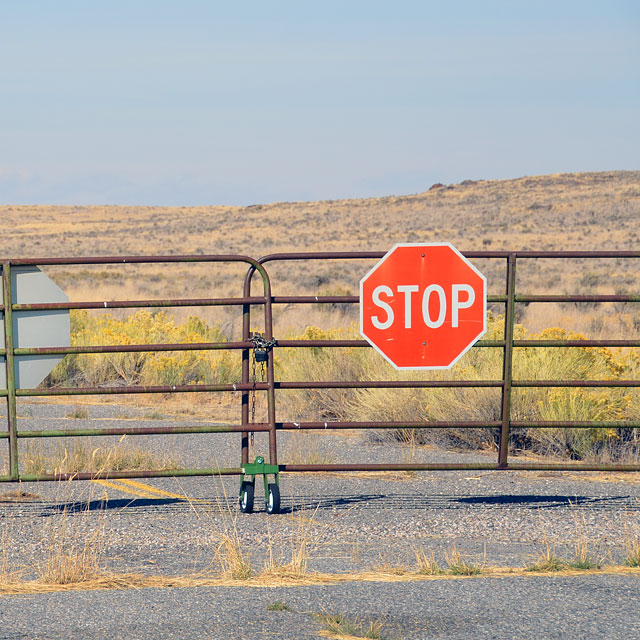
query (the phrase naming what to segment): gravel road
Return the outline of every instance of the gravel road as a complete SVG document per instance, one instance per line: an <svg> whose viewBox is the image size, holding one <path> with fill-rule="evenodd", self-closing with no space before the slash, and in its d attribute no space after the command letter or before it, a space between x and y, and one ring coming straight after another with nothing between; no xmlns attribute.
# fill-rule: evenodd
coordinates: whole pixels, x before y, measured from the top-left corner
<svg viewBox="0 0 640 640"><path fill-rule="evenodd" d="M143 484L78 482L5 485L0 492L22 489L35 494L33 501L0 503L0 518L9 565L35 575L34 568L45 559L54 534L64 525L84 536L98 531L106 566L114 570L179 576L215 567L215 549L224 531L236 531L255 568L260 569L269 551L285 559L304 536L308 543L310 571L345 572L414 565L416 548L431 553L443 565L454 544L470 561L485 565L524 567L549 545L567 558L575 553L575 544L586 544L590 555L604 563L621 563L626 541L640 534L640 484L636 474L624 476L530 472L463 472L411 474L282 474L283 514L267 516L258 494L255 514L236 514L237 478L173 478L146 480ZM638 637L638 576L594 575L577 577L482 578L406 583L361 582L329 586L282 588L204 588L62 593L0 598L0 638L116 637L265 638L313 638L321 627L312 614L324 609L386 620L388 638ZM295 455L318 455L329 461L406 461L408 451L400 446L370 443L358 437L315 433L308 436L283 434L280 449L283 462ZM99 426L125 420L137 425L158 423L159 414L113 404L88 405L89 420L69 418L72 406L32 402L19 406L23 429ZM239 438L238 434L193 436L146 436L135 442L160 454L168 452L193 466L237 466ZM418 448L414 460L434 461L487 459L484 455ZM289 603L293 612L268 612L266 606L277 599ZM162 426L197 423L165 415ZM265 442L256 437L256 452L265 452ZM119 440L102 438L93 447ZM49 446L72 445L59 439Z"/></svg>
<svg viewBox="0 0 640 640"><path fill-rule="evenodd" d="M253 640L273 639L294 640L326 637L319 634L322 626L314 614L321 612L342 612L352 620L383 622L382 637L407 640L448 639L518 639L547 638L628 640L640 637L640 598L637 577L609 576L585 576L577 578L528 578L476 579L408 583L357 583L346 585L259 589L232 587L60 593L26 597L4 597L0 603L0 638L4 640L46 640L62 638L180 639ZM290 611L268 611L268 606L277 601L285 603Z"/></svg>

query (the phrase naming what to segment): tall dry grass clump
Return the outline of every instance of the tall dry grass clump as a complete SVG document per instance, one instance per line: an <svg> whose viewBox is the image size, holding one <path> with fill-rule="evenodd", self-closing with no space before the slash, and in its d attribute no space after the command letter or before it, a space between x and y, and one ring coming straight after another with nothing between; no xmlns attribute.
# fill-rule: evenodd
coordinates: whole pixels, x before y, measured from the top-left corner
<svg viewBox="0 0 640 640"><path fill-rule="evenodd" d="M292 511L290 516L292 528L295 532L294 540L287 558L282 552L278 555L274 551L274 539L269 535L267 558L261 576L262 578L296 579L308 576L308 568L311 551L319 544L325 529L318 532L313 531L316 523L315 519L316 509L311 516L306 516L303 511L297 512Z"/></svg>
<svg viewBox="0 0 640 640"><path fill-rule="evenodd" d="M82 520L70 514L65 510L59 516L52 520L49 526L45 559L36 566L39 581L45 584L63 585L88 582L103 578L106 574L103 564L103 556L105 540L103 522L101 518L93 530L89 528L87 519Z"/></svg>
<svg viewBox="0 0 640 640"><path fill-rule="evenodd" d="M123 438L117 443L110 447L103 446L93 447L80 438L74 438L71 443L58 445L54 448L44 443L27 443L21 461L25 473L35 475L51 473L66 473L116 471L127 471L145 469L178 469L181 465L177 459L168 454L158 455L149 449L138 446Z"/></svg>
<svg viewBox="0 0 640 640"><path fill-rule="evenodd" d="M223 578L238 580L246 580L252 577L253 572L247 552L243 549L237 529L233 528L220 534L215 549L215 557L219 566L220 574Z"/></svg>

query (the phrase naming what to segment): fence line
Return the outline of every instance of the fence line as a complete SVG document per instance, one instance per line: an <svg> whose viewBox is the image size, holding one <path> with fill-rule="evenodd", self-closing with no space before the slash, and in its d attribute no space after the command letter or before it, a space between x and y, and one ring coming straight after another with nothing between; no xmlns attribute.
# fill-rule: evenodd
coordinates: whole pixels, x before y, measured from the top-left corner
<svg viewBox="0 0 640 640"><path fill-rule="evenodd" d="M280 381L275 376L274 353L279 348L369 348L368 341L357 339L278 339L274 336L273 305L359 304L357 295L294 296L272 295L272 284L267 265L284 262L323 263L340 260L369 260L381 258L385 252L329 252L273 254L257 259L239 255L182 256L141 256L8 260L2 260L2 302L0 309L4 319L4 344L0 348L0 356L5 360L6 388L0 390L0 396L7 398L7 431L0 435L8 443L9 469L0 481L15 481L215 475L241 475L245 486L247 476L274 474L288 472L490 469L495 470L583 470L640 471L640 464L534 463L509 461L509 434L513 428L640 428L638 421L536 421L514 420L512 413L512 391L517 388L640 388L640 380L526 380L513 378L514 351L520 348L640 347L640 339L616 340L522 340L514 338L517 304L621 302L640 303L640 295L528 295L517 291L517 264L530 259L639 259L640 252L494 251L462 252L468 258L490 258L504 261L504 292L487 297L490 303L504 305L504 334L501 340L480 340L474 347L502 350L502 377L495 380L370 380ZM180 263L243 263L247 265L241 297L14 304L11 277L12 268L39 265L155 264ZM28 313L51 310L151 308L176 308L199 306L221 306L242 307L242 339L230 342L18 348L14 343L13 312ZM60 473L34 475L20 472L18 439L86 436L215 433L241 433L239 466L224 468ZM278 460L278 432L289 430L352 429L428 429L447 427L466 429L484 428L498 431L498 455L496 463L396 464L280 464ZM190 351L237 350L242 354L241 380L236 383L142 386L16 389L15 358L19 356ZM15 404L18 397L174 393L225 392L241 391L240 423L184 427L125 427L67 430L19 430ZM463 388L494 388L500 390L500 417L490 421L331 421L277 422L277 394L304 389L365 389L369 388L404 389ZM254 431L268 434L268 462L250 463L250 435ZM257 422L251 408L255 392L266 395L266 422ZM252 334L252 309L260 306L265 335ZM261 382L251 378L256 355L265 363L266 379ZM262 284L262 295L252 295L252 285L256 272Z"/></svg>

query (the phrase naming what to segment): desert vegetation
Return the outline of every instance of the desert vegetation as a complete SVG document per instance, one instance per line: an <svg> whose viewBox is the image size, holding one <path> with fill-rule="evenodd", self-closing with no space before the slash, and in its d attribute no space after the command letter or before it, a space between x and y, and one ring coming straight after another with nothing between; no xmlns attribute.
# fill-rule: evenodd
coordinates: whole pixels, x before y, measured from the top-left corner
<svg viewBox="0 0 640 640"><path fill-rule="evenodd" d="M45 206L0 206L4 232L0 238L0 256L22 258L110 255L248 254L255 257L280 251L385 251L397 242L450 241L462 251L510 249L556 250L560 249L609 250L634 248L638 241L637 221L640 216L640 171L548 175L500 181L466 180L460 184L435 186L418 194L371 199L263 204L246 207L205 206L201 207ZM244 268L197 265L143 266L50 267L47 272L76 300L100 300L149 297L195 297L199 294L240 295ZM638 289L638 272L635 263L596 262L586 268L582 261L550 261L533 261L519 272L519 283L529 292L574 291L580 287L603 293ZM359 262L314 264L312 272L307 265L292 269L290 264L272 268L281 294L330 289L357 292L357 283L371 263ZM502 293L505 267L497 261L488 261L478 265L489 278L491 290Z"/></svg>

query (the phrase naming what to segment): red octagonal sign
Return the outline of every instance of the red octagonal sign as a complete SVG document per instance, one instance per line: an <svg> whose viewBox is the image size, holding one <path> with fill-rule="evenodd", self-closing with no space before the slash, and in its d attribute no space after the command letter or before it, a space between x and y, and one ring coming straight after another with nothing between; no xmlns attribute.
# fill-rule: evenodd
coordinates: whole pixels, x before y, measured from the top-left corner
<svg viewBox="0 0 640 640"><path fill-rule="evenodd" d="M363 337L397 369L443 369L452 367L461 357L486 331L486 278L450 243L396 244L360 282L360 330Z"/></svg>

